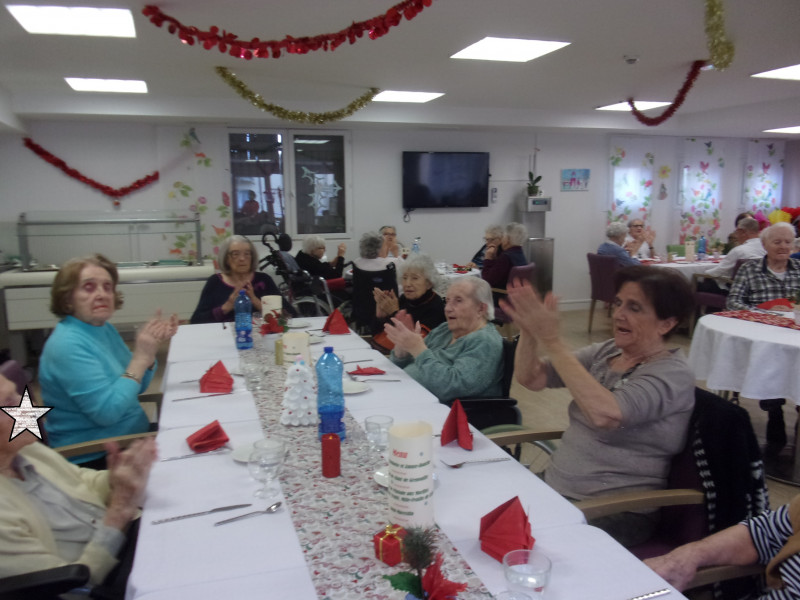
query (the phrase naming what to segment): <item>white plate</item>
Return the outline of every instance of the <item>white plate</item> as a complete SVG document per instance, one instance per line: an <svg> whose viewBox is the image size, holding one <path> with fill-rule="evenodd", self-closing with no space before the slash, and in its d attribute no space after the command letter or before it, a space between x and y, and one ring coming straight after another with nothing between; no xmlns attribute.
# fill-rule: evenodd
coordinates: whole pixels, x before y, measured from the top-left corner
<svg viewBox="0 0 800 600"><path fill-rule="evenodd" d="M324 341L324 338L320 336L313 335L309 335L309 344L316 344L320 343Z"/></svg>
<svg viewBox="0 0 800 600"><path fill-rule="evenodd" d="M291 319L287 322L287 326L292 329L310 327L310 322L306 320Z"/></svg>
<svg viewBox="0 0 800 600"><path fill-rule="evenodd" d="M357 394L365 392L369 390L370 388L367 383L363 382L350 380L343 380L343 386L342 384L344 394Z"/></svg>
<svg viewBox="0 0 800 600"><path fill-rule="evenodd" d="M245 463L249 462L249 457L252 452L254 447L252 443L237 447L232 451L232 457L236 462Z"/></svg>

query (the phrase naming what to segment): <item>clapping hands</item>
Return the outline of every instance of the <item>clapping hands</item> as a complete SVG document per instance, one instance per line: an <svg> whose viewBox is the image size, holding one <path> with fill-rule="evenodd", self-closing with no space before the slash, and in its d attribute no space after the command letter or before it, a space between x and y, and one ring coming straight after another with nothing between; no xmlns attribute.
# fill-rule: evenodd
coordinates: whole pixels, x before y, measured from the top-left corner
<svg viewBox="0 0 800 600"><path fill-rule="evenodd" d="M376 305L376 316L380 318L386 317L395 313L399 310L399 301L393 290L382 290L376 287L373 290L373 295Z"/></svg>
<svg viewBox="0 0 800 600"><path fill-rule="evenodd" d="M421 331L421 326L419 322L415 324L411 316L404 310L398 312L384 328L386 333L389 338L395 345L394 354L399 358L411 355L415 357L427 349Z"/></svg>

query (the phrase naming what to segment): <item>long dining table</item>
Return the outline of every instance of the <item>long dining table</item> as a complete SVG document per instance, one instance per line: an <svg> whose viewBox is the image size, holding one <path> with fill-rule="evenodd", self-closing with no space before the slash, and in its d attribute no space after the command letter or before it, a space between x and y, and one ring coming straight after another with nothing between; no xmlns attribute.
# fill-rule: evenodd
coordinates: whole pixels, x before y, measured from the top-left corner
<svg viewBox="0 0 800 600"><path fill-rule="evenodd" d="M342 476L328 479L321 476L321 454L316 427L288 427L279 423L287 367L274 364L273 335L260 342L265 374L260 389L249 392L239 374L239 359L230 325L182 325L170 345L165 371L158 443L160 460L152 468L142 515L137 548L126 596L130 600L163 600L179 597L216 600L220 597L294 599L403 599L383 577L404 570L402 564L390 567L375 558L372 537L388 524L387 495L375 473L386 464L381 454L370 451L363 433L364 418L377 414L391 415L395 423L424 420L440 431L450 409L352 331L345 335L320 335L322 342L311 346L314 361L329 344L351 369L358 365L382 368L387 374L367 380L367 390L346 396L347 439L342 443ZM506 589L502 564L480 549L479 530L481 517L509 499L518 497L528 514L536 544L553 562L548 600L624 600L666 588L673 599L684 597L601 530L588 526L579 510L476 430L472 452L451 443L444 447L434 438L435 477L434 494L437 550L443 554L445 576L469 587L457 597L464 599L490 598ZM280 478L282 507L274 512L219 526L215 522L265 507L271 503L253 497L258 485L249 475L245 457L253 443L266 435L282 437L288 452ZM185 438L213 420L218 420L229 438L228 452L192 455ZM219 359L235 377L232 393L215 396L200 394L197 380ZM253 504L239 509L157 524L157 520L238 504ZM441 463L487 458L510 458L504 461L452 469ZM319 330L325 320L311 317L296 324Z"/></svg>

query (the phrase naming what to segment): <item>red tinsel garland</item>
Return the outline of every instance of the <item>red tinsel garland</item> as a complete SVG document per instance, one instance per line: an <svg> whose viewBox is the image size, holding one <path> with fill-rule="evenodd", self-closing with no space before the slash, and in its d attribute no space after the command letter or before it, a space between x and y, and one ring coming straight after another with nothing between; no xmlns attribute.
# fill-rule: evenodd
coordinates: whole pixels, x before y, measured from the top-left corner
<svg viewBox="0 0 800 600"><path fill-rule="evenodd" d="M347 28L335 33L296 38L288 35L282 40L261 41L257 38L248 41L239 39L236 35L213 26L207 31L202 31L195 27L184 25L172 17L163 13L157 6L147 5L141 12L158 28L165 22L169 23L169 33L177 34L183 43L194 46L195 40L202 43L203 48L210 50L216 46L223 53L227 51L232 56L249 60L253 58L279 58L283 49L290 54L306 54L311 51L321 50L332 51L346 41L352 44L366 32L369 38L374 40L388 33L390 28L398 25L403 17L410 21L426 7L431 6L433 0L404 0L381 15L365 21L355 22Z"/></svg>
<svg viewBox="0 0 800 600"><path fill-rule="evenodd" d="M85 176L77 170L68 166L64 161L56 157L39 145L34 142L31 138L25 137L24 142L25 146L31 150L41 158L52 165L60 169L67 175L97 190L106 195L116 199L120 198L149 185L159 179L159 172L156 171L138 180L127 186L120 188L115 188L105 185ZM115 200L114 205L119 207L119 201Z"/></svg>
<svg viewBox="0 0 800 600"><path fill-rule="evenodd" d="M645 115L635 107L633 98L629 98L628 102L636 119L640 122L648 126L655 126L659 125L674 115L674 113L678 110L685 100L686 96L701 72L701 68L708 63L704 60L698 60L693 62L692 66L686 77L684 84L680 89L669 107L658 117L649 117Z"/></svg>

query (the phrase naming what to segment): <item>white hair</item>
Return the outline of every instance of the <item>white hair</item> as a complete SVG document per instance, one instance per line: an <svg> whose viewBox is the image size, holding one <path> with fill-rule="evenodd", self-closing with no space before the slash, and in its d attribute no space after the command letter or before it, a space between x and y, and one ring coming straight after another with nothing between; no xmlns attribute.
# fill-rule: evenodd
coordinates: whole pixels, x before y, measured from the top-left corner
<svg viewBox="0 0 800 600"><path fill-rule="evenodd" d="M511 246L521 246L527 238L527 230L522 224L515 222L510 222L505 229L505 234Z"/></svg>
<svg viewBox="0 0 800 600"><path fill-rule="evenodd" d="M420 273L435 289L439 281L439 276L432 259L429 255L422 253L412 253L403 261L398 265L398 277L402 279L403 274L409 271L414 271Z"/></svg>
<svg viewBox="0 0 800 600"><path fill-rule="evenodd" d="M793 239L795 236L795 230L793 226L785 222L778 222L762 230L760 234L760 238L763 245L765 245L769 242L773 235L784 230L790 233Z"/></svg>
<svg viewBox="0 0 800 600"><path fill-rule="evenodd" d="M495 314L491 288L488 282L476 276L466 276L455 281L451 286L464 284L468 286L472 299L486 307L486 321L492 321Z"/></svg>
<svg viewBox="0 0 800 600"><path fill-rule="evenodd" d="M316 235L311 235L304 238L303 243L303 253L309 254L320 246L325 246L326 244L325 240L322 236Z"/></svg>
<svg viewBox="0 0 800 600"><path fill-rule="evenodd" d="M616 221L609 224L606 229L606 237L613 240L625 235L628 229L624 223Z"/></svg>

